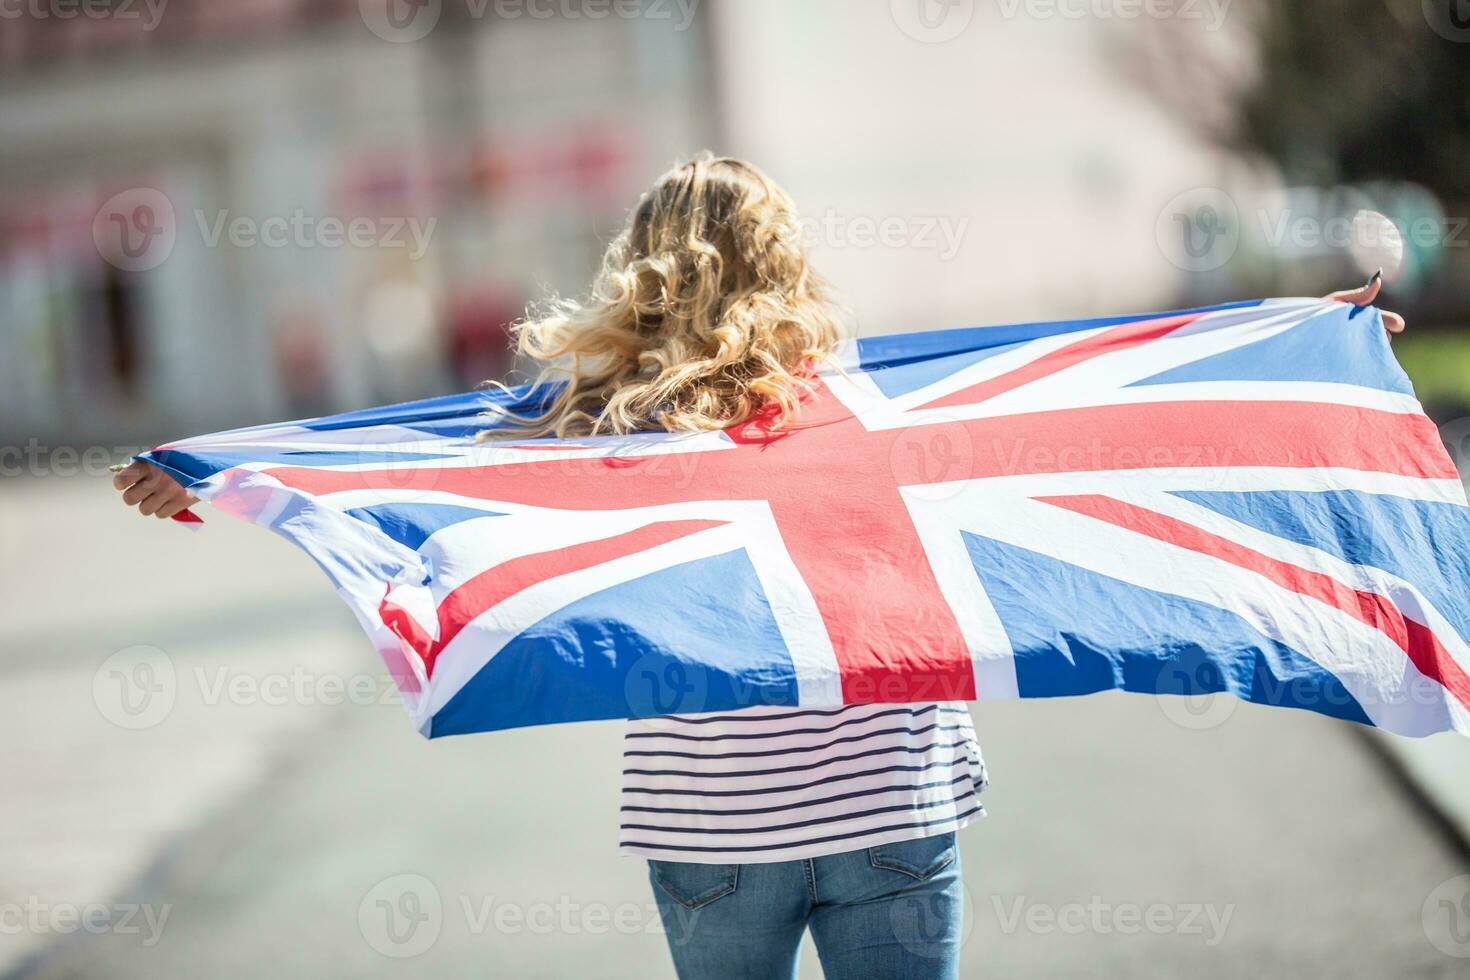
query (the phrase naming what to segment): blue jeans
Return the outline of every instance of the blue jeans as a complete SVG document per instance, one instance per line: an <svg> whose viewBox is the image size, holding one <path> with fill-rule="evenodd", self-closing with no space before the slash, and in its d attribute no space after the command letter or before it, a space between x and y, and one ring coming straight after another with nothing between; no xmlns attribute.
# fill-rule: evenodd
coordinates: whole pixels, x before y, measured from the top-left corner
<svg viewBox="0 0 1470 980"><path fill-rule="evenodd" d="M649 860L650 876L677 973L682 980L736 979L775 980L795 977L802 934L810 927L826 979L899 978L906 980L956 979L963 934L963 893L959 852L951 833L804 860L754 864L701 864Z"/></svg>

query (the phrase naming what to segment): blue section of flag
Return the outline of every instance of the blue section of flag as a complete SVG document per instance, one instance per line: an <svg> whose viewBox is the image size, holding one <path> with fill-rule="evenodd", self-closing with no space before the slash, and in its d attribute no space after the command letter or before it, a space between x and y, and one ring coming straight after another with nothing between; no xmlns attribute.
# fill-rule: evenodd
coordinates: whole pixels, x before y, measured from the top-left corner
<svg viewBox="0 0 1470 980"><path fill-rule="evenodd" d="M1116 688L1147 694L1201 694L1225 691L1258 703L1308 709L1371 725L1361 706L1332 673L1297 651L1261 633L1234 613L1183 597L1148 590L1035 552L965 533L966 547L1014 649L1018 693L1022 698L1078 695Z"/></svg>
<svg viewBox="0 0 1470 980"><path fill-rule="evenodd" d="M1464 576L1464 562L1470 559L1470 527L1463 505L1418 500L1354 491L1279 491L1240 493L1213 491L1174 492L1176 496L1192 501L1240 522L1297 543L1317 548L1347 562L1381 569L1409 582L1421 591L1462 636L1470 636L1470 580ZM1438 553L1457 557L1453 562L1434 562L1425 558Z"/></svg>
<svg viewBox="0 0 1470 980"><path fill-rule="evenodd" d="M549 720L572 721L730 710L757 705L797 705L797 686L790 656L746 553L733 552L669 567L582 598L536 624L499 651L433 718L431 737L540 724Z"/></svg>
<svg viewBox="0 0 1470 980"><path fill-rule="evenodd" d="M476 518L504 516L498 512L451 504L407 503L392 503L349 509L345 513L374 525L396 540L416 550L431 536L442 528Z"/></svg>
<svg viewBox="0 0 1470 980"><path fill-rule="evenodd" d="M1392 357L1385 357L1376 349L1387 343L1380 323L1370 308L1343 305L1289 329L1261 340L1136 381L1133 386L1216 381L1289 381L1346 383L1412 395L1412 385Z"/></svg>
<svg viewBox="0 0 1470 980"><path fill-rule="evenodd" d="M861 370L870 371L874 382L887 397L896 397L918 389L1013 346L1039 338L1167 316L1259 306L1259 300L1172 312L928 331L859 339L857 345Z"/></svg>
<svg viewBox="0 0 1470 980"><path fill-rule="evenodd" d="M522 416L543 411L560 387L559 383L539 386L525 385L504 389L488 388L355 411L308 420L299 424L306 428L321 431L380 425L396 425L442 434L471 434L492 427L492 420L482 414L496 407Z"/></svg>
<svg viewBox="0 0 1470 980"><path fill-rule="evenodd" d="M895 398L942 380L967 367L1021 346L1022 341L1014 343L968 351L922 360L901 362L888 366L871 368L868 375L881 391L889 398Z"/></svg>
<svg viewBox="0 0 1470 980"><path fill-rule="evenodd" d="M299 423L305 428L322 431L390 424L411 425L430 420L471 416L487 410L499 402L491 391L471 391L384 406L374 407L309 420Z"/></svg>

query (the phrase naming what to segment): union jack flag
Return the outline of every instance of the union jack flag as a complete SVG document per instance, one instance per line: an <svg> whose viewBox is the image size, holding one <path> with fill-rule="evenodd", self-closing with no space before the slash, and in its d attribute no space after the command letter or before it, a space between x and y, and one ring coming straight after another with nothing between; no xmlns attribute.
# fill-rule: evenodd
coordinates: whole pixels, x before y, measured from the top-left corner
<svg viewBox="0 0 1470 980"><path fill-rule="evenodd" d="M304 548L329 575L388 664L421 733L437 736L564 721L785 705L1044 697L1118 689L1164 695L1227 691L1247 700L1309 709L1410 735L1470 730L1470 574L1470 517L1462 482L1389 349L1377 310L1314 299L1273 299L1163 314L909 333L854 341L816 377L794 425L762 416L723 432L475 441L501 411L526 412L545 402L547 388L475 392L186 440L144 453L216 507L272 528Z"/></svg>

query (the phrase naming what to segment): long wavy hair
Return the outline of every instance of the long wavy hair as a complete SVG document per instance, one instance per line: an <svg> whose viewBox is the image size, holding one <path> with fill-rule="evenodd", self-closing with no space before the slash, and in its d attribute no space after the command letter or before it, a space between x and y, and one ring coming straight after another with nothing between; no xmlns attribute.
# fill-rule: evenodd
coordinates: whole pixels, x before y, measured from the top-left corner
<svg viewBox="0 0 1470 980"><path fill-rule="evenodd" d="M670 169L642 196L626 227L608 247L586 300L559 300L512 326L518 352L541 365L536 385L566 381L540 415L500 417L501 428L484 432L479 437L620 434L646 430L693 431L723 429L771 409L778 426L794 418L812 366L830 356L841 334L828 284L808 265L798 213L788 194L750 162L703 153Z"/></svg>

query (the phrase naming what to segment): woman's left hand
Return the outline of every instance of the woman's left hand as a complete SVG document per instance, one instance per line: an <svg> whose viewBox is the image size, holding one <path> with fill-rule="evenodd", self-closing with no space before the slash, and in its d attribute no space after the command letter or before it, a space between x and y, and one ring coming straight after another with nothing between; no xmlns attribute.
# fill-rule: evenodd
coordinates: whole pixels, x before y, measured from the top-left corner
<svg viewBox="0 0 1470 980"><path fill-rule="evenodd" d="M1382 274L1379 270L1365 286L1334 292L1323 298L1349 303L1358 306L1365 306L1372 303L1380 291L1382 283ZM1398 314L1385 310L1380 310L1385 328L1390 336L1401 333L1406 325L1404 318Z"/></svg>

